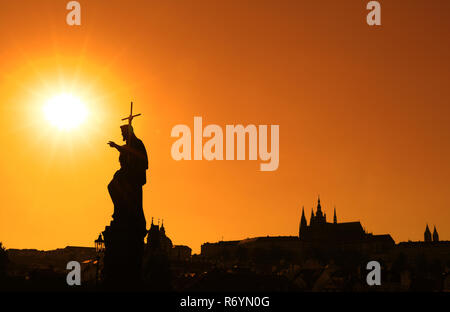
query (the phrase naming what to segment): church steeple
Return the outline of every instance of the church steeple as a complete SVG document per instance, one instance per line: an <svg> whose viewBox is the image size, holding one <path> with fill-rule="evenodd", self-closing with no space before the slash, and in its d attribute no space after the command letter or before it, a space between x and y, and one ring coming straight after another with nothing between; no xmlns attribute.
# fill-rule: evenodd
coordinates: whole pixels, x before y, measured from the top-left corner
<svg viewBox="0 0 450 312"><path fill-rule="evenodd" d="M320 195L318 198L317 213L318 215L320 213L321 216L322 214L320 201Z"/></svg>
<svg viewBox="0 0 450 312"><path fill-rule="evenodd" d="M301 238L303 234L304 234L307 227L307 223L304 211L304 206L302 206L302 214L299 229L299 237Z"/></svg>
<svg viewBox="0 0 450 312"><path fill-rule="evenodd" d="M429 229L428 224L426 225L426 229L424 233L424 241L426 242L430 242L432 241L431 237L431 233Z"/></svg>
<svg viewBox="0 0 450 312"><path fill-rule="evenodd" d="M314 222L314 217L315 219L313 208L311 210L310 223L310 227Z"/></svg>
<svg viewBox="0 0 450 312"><path fill-rule="evenodd" d="M159 243L159 239L160 235L159 230L159 226L155 225L154 223L154 219L152 216L152 220L150 228L148 232L147 240L147 244L154 246L157 246Z"/></svg>
<svg viewBox="0 0 450 312"><path fill-rule="evenodd" d="M319 195L318 200L317 209L316 213L315 220L317 224L322 223L326 223L326 215L324 215L321 208L320 197Z"/></svg>
<svg viewBox="0 0 450 312"><path fill-rule="evenodd" d="M336 224L337 224L336 208L337 207L334 207L334 212L333 223Z"/></svg>
<svg viewBox="0 0 450 312"><path fill-rule="evenodd" d="M435 226L434 227L433 235L432 239L433 237L433 242L438 242L439 240L439 236Z"/></svg>
<svg viewBox="0 0 450 312"><path fill-rule="evenodd" d="M165 236L165 230L163 222L163 218L162 220L160 229L161 235Z"/></svg>

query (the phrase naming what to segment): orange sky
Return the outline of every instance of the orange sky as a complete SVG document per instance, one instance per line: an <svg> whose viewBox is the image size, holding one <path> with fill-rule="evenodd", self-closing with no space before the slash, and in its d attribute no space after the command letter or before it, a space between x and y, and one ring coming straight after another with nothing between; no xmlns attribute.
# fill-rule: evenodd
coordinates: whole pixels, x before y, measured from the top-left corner
<svg viewBox="0 0 450 312"><path fill-rule="evenodd" d="M135 101L135 111L144 115L133 122L136 132L146 145L150 159L149 182L144 188L144 210L149 224L152 216L164 219L167 232L175 244L186 244L199 253L200 243L269 235L297 235L302 204L309 215L318 193L330 220L334 204L340 221L361 221L365 229L376 234L390 233L396 241L423 239L425 224L436 225L442 240L450 238L450 197L448 193L450 177L450 111L449 100L450 64L449 57L450 1L382 1L382 26L376 29L366 24L366 1L264 1L140 1L82 0L82 27L69 27L65 22L67 0L14 1L0 0L0 107L1 177L0 240L9 248L51 249L70 245L93 246L93 241L109 222L113 209L106 187L118 166L118 154L105 144L111 139L120 142L120 118L128 114L130 100ZM179 123L193 127L193 116L203 116L203 124L280 124L280 166L275 172L259 172L260 161L174 161L171 157L171 128ZM41 107L46 100L63 91L69 91L84 100L90 111L87 123L71 132L57 132L43 117Z"/></svg>

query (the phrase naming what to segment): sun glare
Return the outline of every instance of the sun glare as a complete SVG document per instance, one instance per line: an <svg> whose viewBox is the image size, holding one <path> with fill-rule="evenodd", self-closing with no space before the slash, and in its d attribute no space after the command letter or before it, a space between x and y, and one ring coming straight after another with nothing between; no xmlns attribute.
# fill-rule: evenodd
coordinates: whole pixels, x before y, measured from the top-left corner
<svg viewBox="0 0 450 312"><path fill-rule="evenodd" d="M75 128L79 126L84 122L86 118L88 113L86 108L80 99L69 94L60 94L48 100L44 107L44 113L47 120L54 126L61 130L70 130Z"/></svg>

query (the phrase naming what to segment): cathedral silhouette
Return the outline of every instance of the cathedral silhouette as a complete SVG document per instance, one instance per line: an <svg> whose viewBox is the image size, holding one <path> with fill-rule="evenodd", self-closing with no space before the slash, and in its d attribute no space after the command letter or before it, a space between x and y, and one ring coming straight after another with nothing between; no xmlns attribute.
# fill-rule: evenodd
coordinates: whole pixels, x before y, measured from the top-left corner
<svg viewBox="0 0 450 312"><path fill-rule="evenodd" d="M311 243L329 243L333 244L338 243L357 243L378 242L378 243L390 245L394 243L393 239L389 234L379 235L370 234L365 232L360 222L349 222L337 223L336 207L334 210L333 222L327 222L326 213L323 213L320 201L318 197L318 201L316 213L312 210L310 219L310 223L308 226L303 207L299 230L299 237L301 241Z"/></svg>
<svg viewBox="0 0 450 312"><path fill-rule="evenodd" d="M439 242L439 236L435 226L434 225L434 230L432 235L429 229L428 224L426 226L426 229L424 233L424 241L427 242Z"/></svg>
<svg viewBox="0 0 450 312"><path fill-rule="evenodd" d="M249 238L241 240L231 241L221 241L214 243L204 243L201 247L201 255L210 258L222 257L233 258L244 249L251 250L276 250L279 252L287 252L295 255L308 256L312 251L333 253L352 252L358 252L364 254L370 254L384 252L395 247L395 242L389 234L376 235L366 232L359 221L338 223L335 208L334 213L333 222L327 222L327 217L322 208L319 197L316 212L312 210L309 224L308 226L303 207L299 228L299 232L298 236L272 236Z"/></svg>

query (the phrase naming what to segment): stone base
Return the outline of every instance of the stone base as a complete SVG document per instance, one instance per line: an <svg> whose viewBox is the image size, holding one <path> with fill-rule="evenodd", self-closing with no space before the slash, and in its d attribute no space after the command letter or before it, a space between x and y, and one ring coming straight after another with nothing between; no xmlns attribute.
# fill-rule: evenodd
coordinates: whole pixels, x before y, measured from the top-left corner
<svg viewBox="0 0 450 312"><path fill-rule="evenodd" d="M141 283L141 274L144 246L144 238L141 233L137 233L134 229L116 225L113 220L110 226L106 226L103 235L105 243L104 266L102 279L105 287L114 288L124 290L132 290L140 287Z"/></svg>

